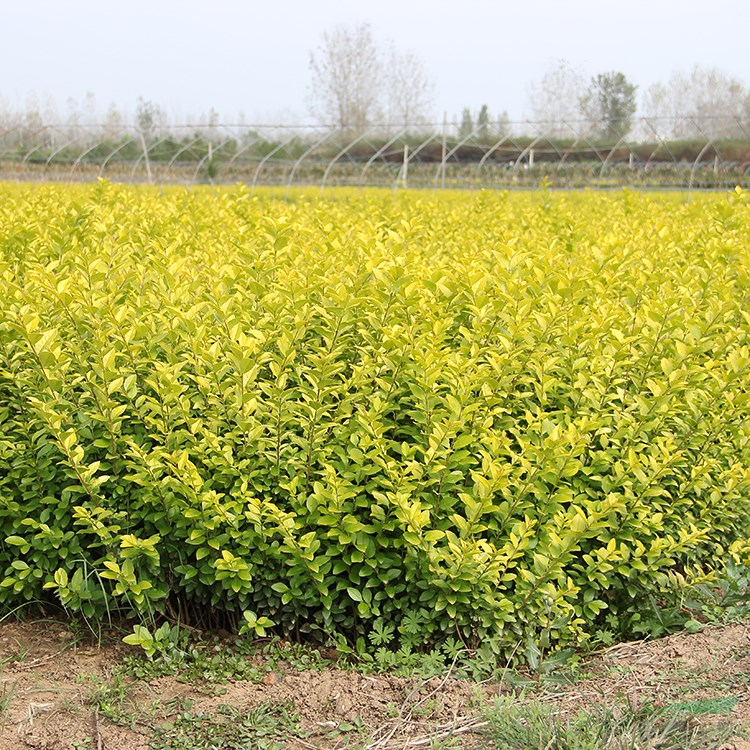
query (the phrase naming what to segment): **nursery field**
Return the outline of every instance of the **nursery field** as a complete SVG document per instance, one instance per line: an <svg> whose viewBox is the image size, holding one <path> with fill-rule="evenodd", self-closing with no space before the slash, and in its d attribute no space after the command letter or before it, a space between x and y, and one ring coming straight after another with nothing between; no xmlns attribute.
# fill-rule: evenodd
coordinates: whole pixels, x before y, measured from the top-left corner
<svg viewBox="0 0 750 750"><path fill-rule="evenodd" d="M334 643L340 652L374 653L381 666L412 652L466 648L499 658L654 634L684 625L696 614L685 603L750 554L750 198L742 191L691 196L632 193L433 193L362 191L250 195L245 188L150 189L100 183L95 186L0 186L0 616L24 608L65 612L98 624L116 616L138 623L128 640L153 653L171 632L166 623Z"/></svg>

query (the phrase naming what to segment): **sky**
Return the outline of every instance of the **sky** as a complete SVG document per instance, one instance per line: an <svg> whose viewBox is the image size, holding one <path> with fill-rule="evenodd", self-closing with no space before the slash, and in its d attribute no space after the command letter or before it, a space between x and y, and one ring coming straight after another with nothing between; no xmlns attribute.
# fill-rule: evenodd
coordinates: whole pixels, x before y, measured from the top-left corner
<svg viewBox="0 0 750 750"><path fill-rule="evenodd" d="M615 3L592 0L463 0L449 3L438 0L381 0L365 3L352 0L209 0L24 0L3 0L0 52L0 104L22 110L33 94L40 101L52 101L64 117L69 98L81 102L88 91L94 94L100 113L113 103L132 116L139 96L162 107L172 122L186 122L215 108L223 122L236 122L242 114L248 123L293 124L312 122L307 104L310 80L309 54L320 45L323 33L339 25L370 24L375 41L418 54L434 84L434 119L457 116L465 106L476 112L485 103L493 117L506 110L514 121L527 116L529 86L562 60L589 78L599 72L621 71L644 92L654 81L666 81L674 70L689 71L695 65L717 67L750 86L750 55L747 48L750 8L748 0L625 0Z"/></svg>

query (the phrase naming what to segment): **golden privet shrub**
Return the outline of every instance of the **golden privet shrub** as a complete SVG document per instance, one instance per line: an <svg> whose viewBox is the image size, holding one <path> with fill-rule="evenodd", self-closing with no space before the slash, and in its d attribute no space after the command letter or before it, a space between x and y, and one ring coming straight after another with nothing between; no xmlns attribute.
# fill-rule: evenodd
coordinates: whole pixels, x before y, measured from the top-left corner
<svg viewBox="0 0 750 750"><path fill-rule="evenodd" d="M730 544L747 538L750 519L749 323L750 206L744 193L683 197L630 193L404 193L344 190L320 196L298 192L286 203L267 191L252 198L246 188L185 190L121 187L104 182L85 187L5 186L0 193L0 608L53 600L92 619L114 610L145 616L161 612L193 621L272 622L278 632L337 633L352 638L378 630L408 647L428 646L449 635L510 650L520 639L543 638L554 644L579 643L599 629L642 633L654 606L666 606L675 583L722 567Z"/></svg>

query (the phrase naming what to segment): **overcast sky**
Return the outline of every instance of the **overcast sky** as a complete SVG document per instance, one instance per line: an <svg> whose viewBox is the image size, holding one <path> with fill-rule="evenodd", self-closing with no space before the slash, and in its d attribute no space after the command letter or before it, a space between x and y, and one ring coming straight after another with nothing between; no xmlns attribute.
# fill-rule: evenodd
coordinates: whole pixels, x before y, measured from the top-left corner
<svg viewBox="0 0 750 750"><path fill-rule="evenodd" d="M91 91L103 113L111 102L133 114L138 96L162 106L173 122L216 109L226 123L243 113L247 122L310 122L306 104L310 52L319 45L323 32L339 24L370 23L375 39L420 56L435 85L435 119L456 116L466 105L475 111L486 102L493 117L506 109L514 120L528 114L528 86L562 59L588 76L612 70L624 72L643 91L656 80L666 80L673 70L690 70L695 64L718 68L750 85L750 0L626 0L616 3L597 0L465 0L450 3L439 0L378 0L368 3L351 0L121 0L3 0L0 52L0 103L23 109L30 94L53 98L61 115L65 115L68 97L79 101Z"/></svg>

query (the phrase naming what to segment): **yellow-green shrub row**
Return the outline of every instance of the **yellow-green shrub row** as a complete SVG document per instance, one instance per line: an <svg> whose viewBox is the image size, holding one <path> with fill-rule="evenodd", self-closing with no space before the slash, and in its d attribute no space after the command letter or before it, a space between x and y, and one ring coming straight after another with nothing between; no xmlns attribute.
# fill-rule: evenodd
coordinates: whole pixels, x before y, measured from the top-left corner
<svg viewBox="0 0 750 750"><path fill-rule="evenodd" d="M750 346L750 201L742 194L682 197L633 194L434 194L359 192L250 198L247 190L147 190L101 184L94 187L3 187L0 210L0 608L51 596L92 618L116 608L193 617L208 611L272 620L281 632L390 633L408 647L449 636L511 650L521 637L578 643L599 628L633 633L650 627L647 614L682 577L723 565L730 544L746 538L750 527Z"/></svg>

